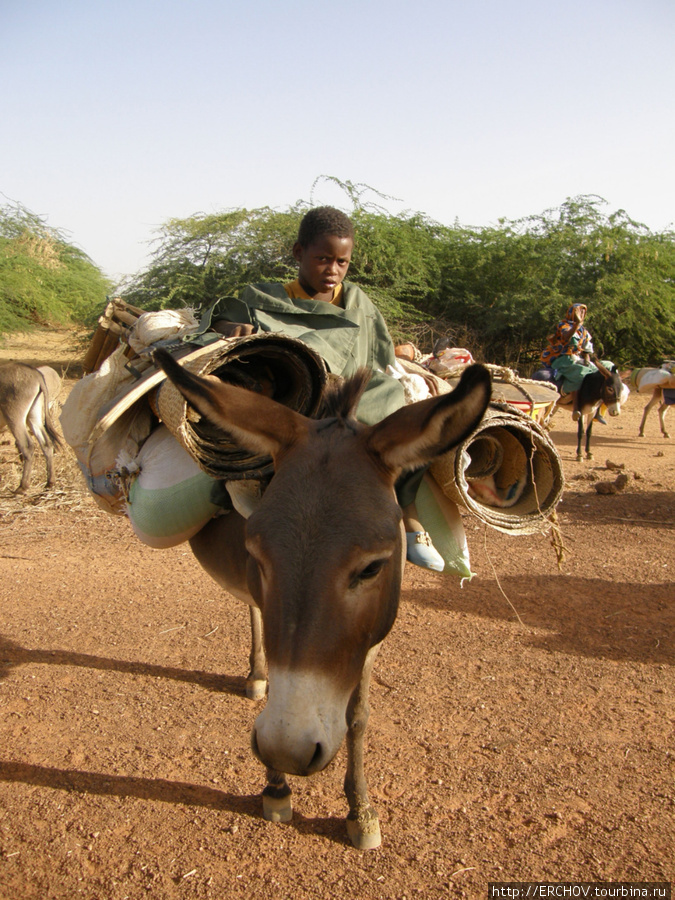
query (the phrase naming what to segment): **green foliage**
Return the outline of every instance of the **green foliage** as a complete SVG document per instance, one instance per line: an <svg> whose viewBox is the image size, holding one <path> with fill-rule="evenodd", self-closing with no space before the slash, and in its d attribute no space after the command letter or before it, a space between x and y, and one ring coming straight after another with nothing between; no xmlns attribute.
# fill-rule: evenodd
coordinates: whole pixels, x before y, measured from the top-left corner
<svg viewBox="0 0 675 900"><path fill-rule="evenodd" d="M263 208L254 210L237 209L211 215L199 214L187 219L172 219L161 229L150 267L123 290L125 299L134 305L149 309L189 307L200 308L221 297L236 295L249 283L266 280L290 280L295 277L296 268L291 250L304 209L295 208L282 212Z"/></svg>
<svg viewBox="0 0 675 900"><path fill-rule="evenodd" d="M290 281L297 276L297 268L292 252L300 220L311 204L300 202L283 212L266 208L250 210L238 209L212 215L198 214L187 219L172 219L160 230L151 265L123 289L124 299L147 310L185 306L200 308L218 298L237 294L249 283L264 281ZM356 205L351 213L358 236L348 279L363 286L383 313L395 338L405 339L413 328L424 320L428 300L438 288L440 271L438 260L439 235L445 230L420 215L390 216L362 199L362 186L330 180L337 183Z"/></svg>
<svg viewBox="0 0 675 900"><path fill-rule="evenodd" d="M621 365L652 365L675 352L675 235L671 233L656 235L627 217L623 210L606 217L601 210L604 201L593 196L570 199L559 209L515 222L502 221L499 227L465 232L457 230L445 248L440 306L442 315L475 328L486 360L530 368L535 367L546 337L571 303L582 302L588 306L587 325L591 331L597 352Z"/></svg>
<svg viewBox="0 0 675 900"><path fill-rule="evenodd" d="M110 285L100 271L84 253L70 244L54 229L47 226L42 219L17 204L0 208L0 332L14 331L41 325L89 324L103 306Z"/></svg>
<svg viewBox="0 0 675 900"><path fill-rule="evenodd" d="M411 340L427 352L438 335L448 334L457 345L467 346L478 359L519 367L525 374L535 367L548 335L571 302L585 302L589 310L587 323L599 352L622 365L650 365L675 355L675 234L654 234L621 211L606 216L602 198L585 196L567 200L560 209L482 229L443 226L418 213L391 214L369 198L374 193L378 201L388 199L364 185L327 178L345 192L356 231L356 245L348 279L361 285L380 308L396 341ZM170 221L160 231L152 264L126 287L123 295L132 304L150 309L184 306L199 308L221 296L237 294L250 282L293 280L297 271L291 252L300 219L311 203L300 202L286 210L240 209Z"/></svg>
<svg viewBox="0 0 675 900"><path fill-rule="evenodd" d="M426 312L437 296L440 284L439 241L443 228L418 214L413 215L391 216L358 209L352 214L357 240L348 279L361 285L377 305L387 321L391 333L395 340L405 340L413 327L426 320Z"/></svg>

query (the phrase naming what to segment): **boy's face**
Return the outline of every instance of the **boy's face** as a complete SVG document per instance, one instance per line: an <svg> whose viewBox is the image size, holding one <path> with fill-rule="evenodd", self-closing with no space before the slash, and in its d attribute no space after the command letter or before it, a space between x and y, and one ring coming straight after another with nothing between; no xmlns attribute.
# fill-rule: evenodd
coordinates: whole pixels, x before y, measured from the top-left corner
<svg viewBox="0 0 675 900"><path fill-rule="evenodd" d="M298 279L304 291L313 298L331 302L335 288L343 281L349 268L353 247L352 238L326 234L320 236L312 243L305 247L296 242L293 248L293 254L299 265Z"/></svg>

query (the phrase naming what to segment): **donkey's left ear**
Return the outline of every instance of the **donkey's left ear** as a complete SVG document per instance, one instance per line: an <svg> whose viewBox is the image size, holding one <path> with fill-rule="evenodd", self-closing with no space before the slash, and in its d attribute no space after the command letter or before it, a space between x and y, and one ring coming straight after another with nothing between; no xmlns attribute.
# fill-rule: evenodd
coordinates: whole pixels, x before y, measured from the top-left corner
<svg viewBox="0 0 675 900"><path fill-rule="evenodd" d="M368 449L379 457L386 468L396 472L424 465L461 442L473 432L480 422L490 401L491 395L491 377L488 369L480 365L472 365L465 370L457 387L451 392L403 407L372 428L367 440Z"/></svg>

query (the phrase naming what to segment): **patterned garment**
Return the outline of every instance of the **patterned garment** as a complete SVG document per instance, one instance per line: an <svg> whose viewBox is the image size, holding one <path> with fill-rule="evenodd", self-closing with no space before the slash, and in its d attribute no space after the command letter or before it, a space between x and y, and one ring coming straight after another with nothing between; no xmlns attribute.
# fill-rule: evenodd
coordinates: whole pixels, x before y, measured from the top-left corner
<svg viewBox="0 0 675 900"><path fill-rule="evenodd" d="M584 352L593 353L592 339L590 333L583 324L577 327L574 317L574 310L579 307L586 309L585 304L575 303L568 308L564 319L559 322L554 333L547 338L548 345L541 354L541 361L546 365L551 366L553 361L562 356L575 356Z"/></svg>

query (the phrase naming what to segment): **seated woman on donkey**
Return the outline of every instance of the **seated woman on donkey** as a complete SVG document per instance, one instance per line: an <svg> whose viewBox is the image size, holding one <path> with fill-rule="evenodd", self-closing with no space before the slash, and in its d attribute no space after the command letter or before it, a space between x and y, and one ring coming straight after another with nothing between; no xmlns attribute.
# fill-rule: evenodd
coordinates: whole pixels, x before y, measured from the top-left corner
<svg viewBox="0 0 675 900"><path fill-rule="evenodd" d="M547 337L548 344L541 355L541 360L558 388L562 397L577 391L586 376L597 370L589 358L594 351L591 334L584 324L588 308L583 303L574 303L568 308L564 318L558 322L555 332ZM595 418L605 425L604 420L598 411Z"/></svg>

